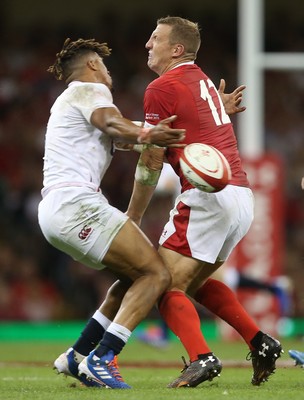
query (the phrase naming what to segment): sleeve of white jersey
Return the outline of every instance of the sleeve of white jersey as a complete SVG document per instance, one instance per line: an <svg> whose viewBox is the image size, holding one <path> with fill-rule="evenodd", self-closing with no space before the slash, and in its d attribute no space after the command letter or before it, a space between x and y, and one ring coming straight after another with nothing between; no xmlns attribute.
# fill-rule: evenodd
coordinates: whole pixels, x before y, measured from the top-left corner
<svg viewBox="0 0 304 400"><path fill-rule="evenodd" d="M87 84L82 87L82 93L79 93L78 104L79 108L86 120L90 123L91 116L94 111L99 108L107 108L112 107L117 109L113 102L113 98L111 93L109 89L106 85L102 84Z"/></svg>

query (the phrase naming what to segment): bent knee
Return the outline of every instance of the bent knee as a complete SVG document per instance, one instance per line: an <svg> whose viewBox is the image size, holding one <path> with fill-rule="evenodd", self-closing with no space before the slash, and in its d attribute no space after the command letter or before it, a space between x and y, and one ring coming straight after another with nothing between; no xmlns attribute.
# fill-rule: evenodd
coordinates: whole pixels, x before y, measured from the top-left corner
<svg viewBox="0 0 304 400"><path fill-rule="evenodd" d="M172 281L172 278L170 272L165 265L163 265L159 272L158 277L159 275L159 283L161 290L161 292L163 292L168 289L171 285Z"/></svg>

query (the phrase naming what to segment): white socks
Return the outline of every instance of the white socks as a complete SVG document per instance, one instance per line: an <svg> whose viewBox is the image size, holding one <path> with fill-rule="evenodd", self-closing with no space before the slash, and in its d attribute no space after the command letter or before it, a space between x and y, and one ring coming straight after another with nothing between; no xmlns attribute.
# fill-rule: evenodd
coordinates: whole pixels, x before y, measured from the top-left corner
<svg viewBox="0 0 304 400"><path fill-rule="evenodd" d="M126 328L123 326L116 323L112 322L109 327L108 326L107 332L111 333L122 340L126 343L131 335L131 331Z"/></svg>

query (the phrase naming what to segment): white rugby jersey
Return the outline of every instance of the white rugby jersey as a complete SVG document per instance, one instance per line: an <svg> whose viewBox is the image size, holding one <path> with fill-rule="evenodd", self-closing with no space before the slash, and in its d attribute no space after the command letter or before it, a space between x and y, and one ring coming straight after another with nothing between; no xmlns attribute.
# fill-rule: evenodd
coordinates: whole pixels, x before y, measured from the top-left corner
<svg viewBox="0 0 304 400"><path fill-rule="evenodd" d="M113 147L111 138L95 127L90 122L91 115L96 108L114 107L112 95L109 89L106 85L99 83L92 83L75 81L70 83L66 90L57 98L51 109L51 114L48 122L45 140L44 169L43 185L45 189L54 185L70 184L91 185L98 187L111 161L113 153Z"/></svg>

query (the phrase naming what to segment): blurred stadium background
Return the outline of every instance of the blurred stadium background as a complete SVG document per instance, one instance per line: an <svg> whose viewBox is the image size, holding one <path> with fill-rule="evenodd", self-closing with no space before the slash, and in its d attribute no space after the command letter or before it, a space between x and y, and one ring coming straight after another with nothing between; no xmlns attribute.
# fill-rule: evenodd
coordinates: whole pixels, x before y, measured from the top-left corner
<svg viewBox="0 0 304 400"><path fill-rule="evenodd" d="M202 45L197 61L217 85L221 78L225 78L228 92L241 83L247 85L247 91L256 89L240 79L239 66L239 18L238 7L243 0L173 0L148 2L137 0L88 0L82 4L70 0L46 2L35 0L2 0L0 4L0 202L0 323L16 321L43 322L85 320L98 307L114 277L109 273L90 270L49 246L43 238L37 223L37 207L40 197L44 133L50 107L57 96L64 88L64 84L56 81L46 71L66 37L74 39L91 37L107 42L112 49L112 54L106 61L114 81L114 100L125 116L133 120L142 120L142 98L146 85L156 76L146 67L147 53L144 46L159 16L178 15L199 22L202 32ZM254 182L257 199L257 221L246 242L238 250L229 264L248 277L267 284L278 284L288 297L285 306L281 307L282 298L269 292L237 288L240 298L266 329L284 335L304 335L304 273L304 205L300 182L304 172L304 70L298 68L281 70L268 68L263 73L263 152L254 158L244 151L244 161ZM264 26L263 45L266 52L304 53L304 4L302 0L263 0ZM125 211L130 197L137 154L117 153L102 185L102 190L112 204ZM172 202L172 187L163 186L153 200L144 220L143 228L155 245ZM203 320L214 322L213 316L200 309ZM239 119L239 115L234 121L236 132L240 136ZM230 337L228 327L220 329L223 336ZM157 311L152 311L150 318L158 318Z"/></svg>

